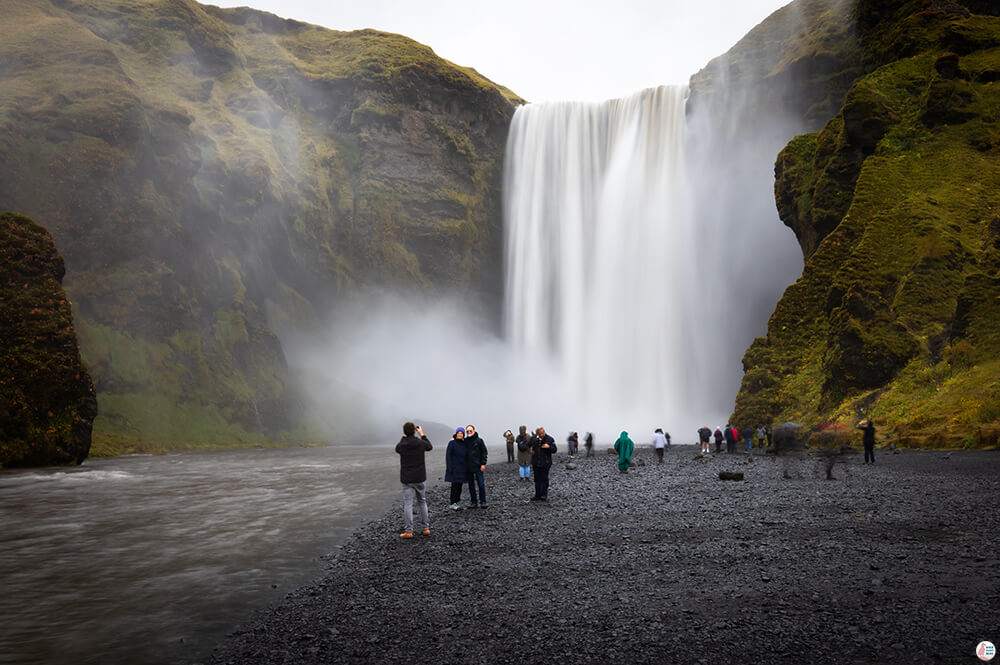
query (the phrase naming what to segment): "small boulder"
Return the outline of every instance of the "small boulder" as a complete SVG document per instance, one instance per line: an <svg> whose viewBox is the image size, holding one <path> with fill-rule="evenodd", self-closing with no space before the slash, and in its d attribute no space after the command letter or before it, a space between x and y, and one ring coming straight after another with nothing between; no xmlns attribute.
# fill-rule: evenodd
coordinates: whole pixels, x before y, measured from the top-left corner
<svg viewBox="0 0 1000 665"><path fill-rule="evenodd" d="M723 471L719 471L719 480L744 481L744 472Z"/></svg>

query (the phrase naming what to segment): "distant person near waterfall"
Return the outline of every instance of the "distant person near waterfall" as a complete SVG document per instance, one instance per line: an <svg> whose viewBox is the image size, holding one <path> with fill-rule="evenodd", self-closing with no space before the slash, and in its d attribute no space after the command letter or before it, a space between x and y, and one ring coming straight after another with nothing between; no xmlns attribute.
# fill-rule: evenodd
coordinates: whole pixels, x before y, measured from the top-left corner
<svg viewBox="0 0 1000 665"><path fill-rule="evenodd" d="M864 461L865 464L875 464L874 452L875 438L875 429L872 419L867 419L858 424L858 429L863 430L863 443L865 456Z"/></svg>
<svg viewBox="0 0 1000 665"><path fill-rule="evenodd" d="M504 437L506 445L507 455L507 462L512 464L515 460L514 455L514 446L515 438L512 432L509 429L504 432Z"/></svg>
<svg viewBox="0 0 1000 665"><path fill-rule="evenodd" d="M400 455L400 479L402 484L403 498L404 531L400 534L400 538L408 539L413 537L413 503L415 497L419 507L423 530L422 535L430 536L429 515L426 500L426 479L425 452L432 450L432 445L420 427L411 422L406 422L403 426L403 436L395 448L396 453Z"/></svg>
<svg viewBox="0 0 1000 665"><path fill-rule="evenodd" d="M666 436L664 434L662 428L657 428L654 433L652 441L653 446L657 459L657 464L663 464L664 450L667 444Z"/></svg>
<svg viewBox="0 0 1000 665"><path fill-rule="evenodd" d="M745 444L745 452L752 452L752 441L754 434L754 429L749 426L744 427L741 433L743 437Z"/></svg>
<svg viewBox="0 0 1000 665"><path fill-rule="evenodd" d="M487 500L484 475L488 455L485 443L479 436L473 425L467 425L466 430L467 469L471 498L470 509L487 508Z"/></svg>
<svg viewBox="0 0 1000 665"><path fill-rule="evenodd" d="M698 434L701 447L701 454L710 454L710 443L711 431L705 424L702 427L698 429Z"/></svg>
<svg viewBox="0 0 1000 665"><path fill-rule="evenodd" d="M539 427L530 442L532 465L535 476L535 493L531 500L536 501L547 501L549 485L549 473L552 463L552 456L558 451L553 438L546 433L544 427Z"/></svg>
<svg viewBox="0 0 1000 665"><path fill-rule="evenodd" d="M590 457L593 456L593 445L594 447L593 435L591 432L587 432L585 439L586 457Z"/></svg>
<svg viewBox="0 0 1000 665"><path fill-rule="evenodd" d="M727 454L734 454L737 437L737 435L735 430L728 422L724 430L724 435L726 442L726 450Z"/></svg>
<svg viewBox="0 0 1000 665"><path fill-rule="evenodd" d="M715 450L716 454L721 453L722 443L724 439L724 435L720 426L717 426L713 434L714 439L715 443Z"/></svg>
<svg viewBox="0 0 1000 665"><path fill-rule="evenodd" d="M574 457L577 455L578 447L578 433L574 431L569 434L567 438L568 454L570 457Z"/></svg>
<svg viewBox="0 0 1000 665"><path fill-rule="evenodd" d="M631 465L631 460L634 449L634 443L629 437L627 431L622 431L620 436L616 441L614 445L614 450L619 454L618 466L620 473L627 473Z"/></svg>
<svg viewBox="0 0 1000 665"><path fill-rule="evenodd" d="M531 438L527 434L527 426L522 424L519 428L519 433L516 438L517 451L517 463L519 466L519 478L526 481L530 479L531 465L531 452L529 444Z"/></svg>

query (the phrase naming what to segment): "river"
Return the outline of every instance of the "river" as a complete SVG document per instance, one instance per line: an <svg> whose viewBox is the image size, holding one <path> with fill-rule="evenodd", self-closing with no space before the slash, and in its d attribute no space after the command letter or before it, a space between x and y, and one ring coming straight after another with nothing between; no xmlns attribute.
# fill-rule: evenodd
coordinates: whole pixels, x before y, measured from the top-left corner
<svg viewBox="0 0 1000 665"><path fill-rule="evenodd" d="M322 556L335 550L364 519L382 512L399 498L398 456L386 446L342 446L338 447L228 451L93 459L76 468L0 470L0 662L4 665L118 664L153 665L192 663L206 659L217 642L254 613L323 573ZM430 478L434 473L444 448L428 456Z"/></svg>

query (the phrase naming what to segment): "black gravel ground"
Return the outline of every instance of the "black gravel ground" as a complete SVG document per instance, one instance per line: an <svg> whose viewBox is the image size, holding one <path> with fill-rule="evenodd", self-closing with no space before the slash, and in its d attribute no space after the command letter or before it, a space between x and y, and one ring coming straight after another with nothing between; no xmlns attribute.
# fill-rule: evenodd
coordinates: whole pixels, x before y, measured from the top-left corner
<svg viewBox="0 0 1000 665"><path fill-rule="evenodd" d="M662 465L655 465L649 448L639 451L640 467L619 475L611 455L577 460L578 469L566 469L566 456L558 454L547 504L529 501L534 483L519 481L515 464L497 463L487 468L488 510L448 511L447 484L430 481L431 536L402 541L400 507L365 525L331 558L329 576L295 592L217 648L213 664L441 663L978 663L974 650L981 639L1000 644L1000 451L880 453L876 466L863 466L860 454L842 458L828 481L820 459L721 455L699 460L693 447L673 447ZM719 470L745 471L744 482L718 481Z"/></svg>

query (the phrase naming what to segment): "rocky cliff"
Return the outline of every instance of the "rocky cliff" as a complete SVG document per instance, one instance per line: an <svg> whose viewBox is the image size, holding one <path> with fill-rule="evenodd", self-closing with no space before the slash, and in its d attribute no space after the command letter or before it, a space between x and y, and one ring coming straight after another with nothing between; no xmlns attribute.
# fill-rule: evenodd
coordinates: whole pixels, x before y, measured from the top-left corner
<svg viewBox="0 0 1000 665"><path fill-rule="evenodd" d="M63 261L47 231L26 217L7 213L0 215L0 467L80 463L87 457L91 444L92 425L97 412L97 402L93 384L81 361L72 319L71 306L61 285L65 271Z"/></svg>
<svg viewBox="0 0 1000 665"><path fill-rule="evenodd" d="M892 2L866 0L850 4L850 24L860 68L836 111L819 131L794 137L778 156L775 168L775 198L782 221L796 233L806 263L801 277L787 289L770 318L766 336L755 340L743 359L745 373L732 417L739 423L797 420L819 431L849 433L860 417L872 417L881 432L904 444L995 446L1000 428L1000 192L1000 23L994 3L926 1Z"/></svg>
<svg viewBox="0 0 1000 665"><path fill-rule="evenodd" d="M48 227L66 261L65 287L73 302L83 357L95 380L101 411L94 444L131 442L136 447L232 445L301 436L298 402L276 331L316 328L355 295L404 286L419 294L467 290L481 300L498 303L501 280L500 164L508 123L518 98L475 73L438 58L430 49L401 36L371 31L337 32L247 9L221 9L186 0L13 0L0 17L0 209L25 213Z"/></svg>

